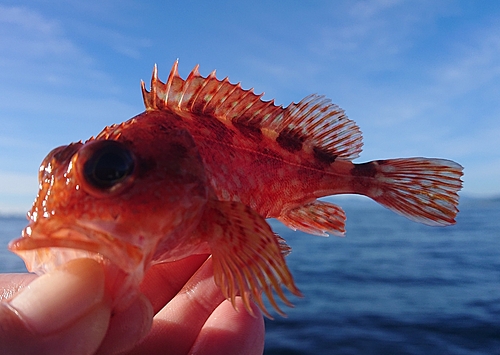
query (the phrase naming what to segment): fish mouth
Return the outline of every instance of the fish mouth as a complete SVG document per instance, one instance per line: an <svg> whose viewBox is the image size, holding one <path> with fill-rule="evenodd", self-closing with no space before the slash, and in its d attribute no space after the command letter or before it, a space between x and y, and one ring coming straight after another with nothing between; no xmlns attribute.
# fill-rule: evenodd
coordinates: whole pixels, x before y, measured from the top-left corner
<svg viewBox="0 0 500 355"><path fill-rule="evenodd" d="M107 233L83 227L59 227L54 230L42 231L29 225L23 231L21 237L9 243L9 249L24 260L28 271L40 274L46 273L71 260L79 258L91 258L108 265L113 265L126 274L135 274L139 271L141 275L144 269L144 253L139 247L123 241Z"/></svg>

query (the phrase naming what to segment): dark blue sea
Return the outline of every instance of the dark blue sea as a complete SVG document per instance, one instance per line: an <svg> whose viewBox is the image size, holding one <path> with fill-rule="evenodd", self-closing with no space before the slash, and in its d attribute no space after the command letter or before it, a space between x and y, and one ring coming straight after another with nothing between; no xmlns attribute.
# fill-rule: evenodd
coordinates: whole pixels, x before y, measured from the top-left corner
<svg viewBox="0 0 500 355"><path fill-rule="evenodd" d="M286 259L305 298L291 297L296 308L286 309L288 318L276 316L275 320L266 320L266 354L474 354L500 354L500 199L462 199L456 225L444 228L423 226L409 221L365 199L343 199L331 200L344 207L348 218L346 238L331 237L324 238L291 231L272 220L272 227L289 242L293 252ZM0 217L0 272L16 272L25 270L22 261L7 251L6 245L9 240L18 236L26 221L21 217Z"/></svg>

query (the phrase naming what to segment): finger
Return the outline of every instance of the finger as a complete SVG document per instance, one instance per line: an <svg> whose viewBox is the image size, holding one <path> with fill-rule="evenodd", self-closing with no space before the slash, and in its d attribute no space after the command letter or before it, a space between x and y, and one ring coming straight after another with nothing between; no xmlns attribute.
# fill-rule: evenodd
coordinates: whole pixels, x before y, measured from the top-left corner
<svg viewBox="0 0 500 355"><path fill-rule="evenodd" d="M145 337L151 328L153 317L153 309L148 299L143 295L139 295L126 310L112 316L107 333L100 347L96 354L105 354L107 355L121 353L130 349L144 337Z"/></svg>
<svg viewBox="0 0 500 355"><path fill-rule="evenodd" d="M30 353L35 352L39 354L47 353L54 354L84 354L93 353L99 346L107 330L111 311L104 290L104 272L101 265L90 259L78 259L70 262L50 273L37 278L11 300L2 304L0 335L0 346L6 349L0 353Z"/></svg>
<svg viewBox="0 0 500 355"><path fill-rule="evenodd" d="M241 299L237 297L236 301L237 311L229 301L222 302L207 320L189 353L193 355L229 355L233 354L250 355L260 355L264 352L265 332L264 320L259 308L255 305L251 304L255 316L251 316L245 309Z"/></svg>
<svg viewBox="0 0 500 355"><path fill-rule="evenodd" d="M144 337L150 330L152 323L153 315L166 305L180 290L190 278L203 263L207 259L208 255L196 255L175 262L165 263L156 265L148 270L141 285L141 291L145 293L134 301L130 307L125 311L115 315L111 318L108 332L97 354L108 354L124 352L130 349Z"/></svg>
<svg viewBox="0 0 500 355"><path fill-rule="evenodd" d="M23 273L13 273L11 274L0 274L0 301L11 299L12 297L23 289L37 277L35 274Z"/></svg>
<svg viewBox="0 0 500 355"><path fill-rule="evenodd" d="M211 314L224 299L219 287L215 285L213 275L212 260L208 259L203 265L181 290L154 318L151 332L147 336L130 354L186 354L192 346L204 324Z"/></svg>
<svg viewBox="0 0 500 355"><path fill-rule="evenodd" d="M194 255L178 261L160 264L155 265L148 270L141 285L141 292L150 300L155 314L166 305L182 288L186 283L207 259L208 255Z"/></svg>
<svg viewBox="0 0 500 355"><path fill-rule="evenodd" d="M15 310L11 308L7 302L0 302L0 354L11 354L15 355L20 354L27 354L31 352L41 343L39 337L32 333L30 329L26 325L21 318L19 318Z"/></svg>

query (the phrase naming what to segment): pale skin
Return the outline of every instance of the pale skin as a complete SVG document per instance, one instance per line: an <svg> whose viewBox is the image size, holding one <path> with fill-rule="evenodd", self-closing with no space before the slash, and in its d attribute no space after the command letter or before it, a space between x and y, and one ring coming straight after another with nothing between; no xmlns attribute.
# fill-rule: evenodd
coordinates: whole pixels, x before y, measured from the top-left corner
<svg viewBox="0 0 500 355"><path fill-rule="evenodd" d="M104 290L104 273L101 265L90 259L78 259L60 267L55 271L40 277L29 274L0 274L0 354L24 354L28 353L47 354L165 354L262 354L264 347L264 324L262 315L257 306L252 306L256 316L252 317L245 311L241 302L237 300L238 311L224 298L213 280L211 260L205 255L196 255L179 261L155 266L148 271L141 286L141 293L126 310L118 313L111 309L109 297Z"/></svg>

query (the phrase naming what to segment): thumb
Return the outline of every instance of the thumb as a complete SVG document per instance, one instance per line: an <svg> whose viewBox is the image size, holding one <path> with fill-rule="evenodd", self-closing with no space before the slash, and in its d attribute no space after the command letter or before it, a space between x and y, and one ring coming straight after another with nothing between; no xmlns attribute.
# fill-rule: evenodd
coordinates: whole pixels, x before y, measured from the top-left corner
<svg viewBox="0 0 500 355"><path fill-rule="evenodd" d="M17 354L35 353L40 354L92 354L98 348L107 331L111 312L110 306L105 297L105 280L103 268L99 263L91 259L79 259L68 262L55 270L36 279L14 298L8 302L0 302L0 353Z"/></svg>

